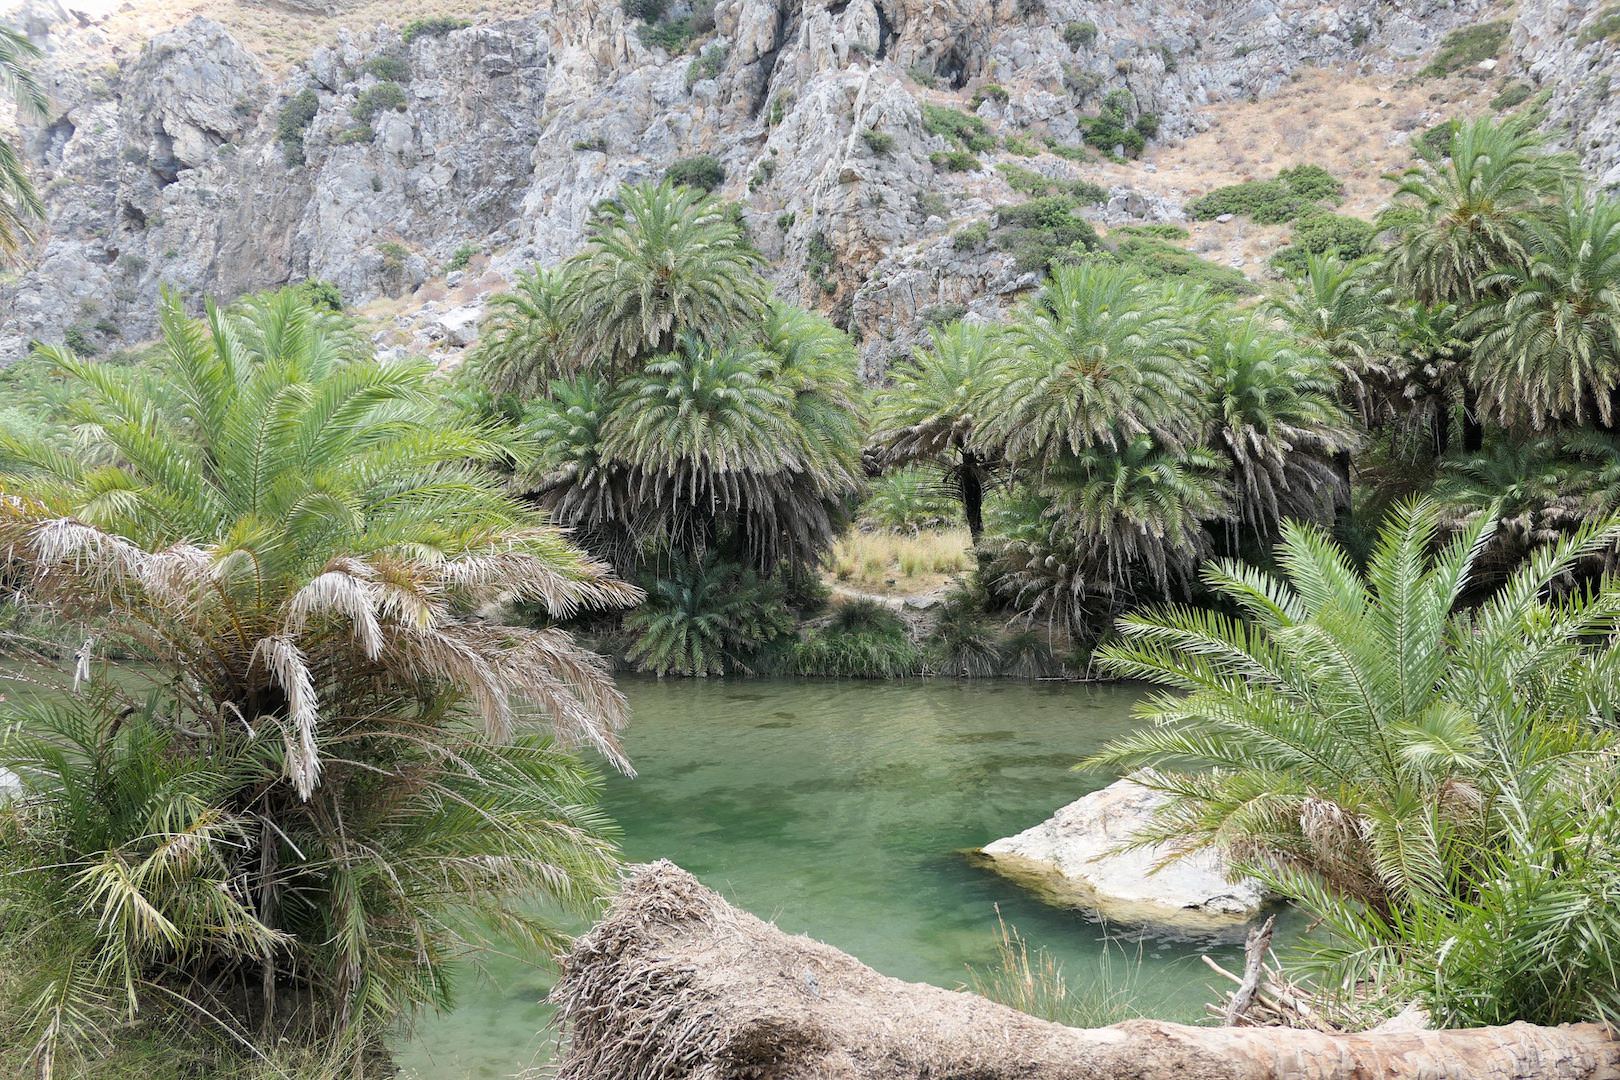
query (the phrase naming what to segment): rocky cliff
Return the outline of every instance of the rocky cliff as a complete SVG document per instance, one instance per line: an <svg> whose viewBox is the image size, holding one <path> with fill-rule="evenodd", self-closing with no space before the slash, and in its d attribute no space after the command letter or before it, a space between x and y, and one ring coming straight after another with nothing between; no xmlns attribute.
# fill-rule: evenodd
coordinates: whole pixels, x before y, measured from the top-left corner
<svg viewBox="0 0 1620 1080"><path fill-rule="evenodd" d="M1494 17L1513 19L1502 70L1476 73L1497 85L1516 77L1550 88L1552 117L1605 182L1620 179L1606 75L1616 63L1613 41L1587 30L1605 15L1572 0L1523 0L1509 17L1482 0L719 0L709 29L685 52L659 48L617 0L559 0L517 17L404 39L398 26L344 32L278 73L216 22L193 18L117 55L100 21L61 2L33 0L21 23L45 49L53 115L24 133L51 214L29 266L0 287L0 364L36 339L76 338L104 348L146 337L160 286L198 300L315 276L335 282L351 303L373 301L380 344L423 351L457 348L473 340L481 298L528 263L560 261L579 244L590 208L624 182L658 177L678 158L709 153L725 166L724 195L742 203L755 242L771 261L778 292L826 309L860 337L871 373L910 344L925 313L944 306L986 310L1030 285L1004 253L959 253L950 232L1013 199L996 162L1099 182L1109 195L1091 211L1101 222L1176 218L1191 187L1157 170L1154 147L1136 163L1033 152L1081 142L1080 124L1111 91L1128 90L1132 110L1159 118L1155 148L1173 147L1216 123L1221 103L1284 103L1307 68L1397 87L1448 32ZM950 145L923 122L928 104L975 111L1003 141L964 171L940 170L930 158ZM1369 139L1404 140L1384 100ZM458 249L468 269L444 273Z"/></svg>

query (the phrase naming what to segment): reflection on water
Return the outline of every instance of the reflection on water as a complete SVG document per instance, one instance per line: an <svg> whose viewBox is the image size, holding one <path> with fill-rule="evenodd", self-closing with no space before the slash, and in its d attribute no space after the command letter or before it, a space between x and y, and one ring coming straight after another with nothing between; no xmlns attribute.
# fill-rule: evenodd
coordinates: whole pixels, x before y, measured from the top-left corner
<svg viewBox="0 0 1620 1080"><path fill-rule="evenodd" d="M1131 688L1012 683L757 681L741 683L628 681L635 716L627 744L640 776L610 781L607 801L631 860L673 859L739 905L784 927L831 943L888 975L951 987L962 984L966 965L991 962L997 909L1026 936L1060 957L1071 980L1081 982L1142 963L1133 991L1144 1014L1191 1018L1209 996L1197 946L1151 940L1126 946L1127 965L1115 943L1109 963L1102 929L1074 913L1046 907L994 875L971 867L960 852L1027 827L1108 778L1068 771L1073 762L1130 727ZM468 982L456 1012L424 1022L403 1055L413 1075L429 1080L505 1077L545 1059L553 1037L547 1033L549 974L495 956L486 983Z"/></svg>

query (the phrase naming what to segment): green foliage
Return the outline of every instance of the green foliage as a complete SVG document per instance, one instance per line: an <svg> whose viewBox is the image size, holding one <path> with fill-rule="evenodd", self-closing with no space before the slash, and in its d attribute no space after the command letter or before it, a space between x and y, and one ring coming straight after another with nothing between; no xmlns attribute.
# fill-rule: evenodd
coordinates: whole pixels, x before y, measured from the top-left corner
<svg viewBox="0 0 1620 1080"><path fill-rule="evenodd" d="M310 278L296 286L303 300L315 311L343 312L344 302L339 288L333 283L320 279Z"/></svg>
<svg viewBox="0 0 1620 1080"><path fill-rule="evenodd" d="M1043 948L1037 946L1034 951L1014 927L1001 920L998 909L999 934L996 943L996 961L993 966L968 968L968 988L979 996L1024 1013L1062 1025L1077 1028L1101 1028L1139 1017L1137 980L1142 967L1139 959L1134 963L1115 958L1111 942L1105 938L1100 972L1088 972L1084 983L1070 982L1064 975L1061 963Z"/></svg>
<svg viewBox="0 0 1620 1080"><path fill-rule="evenodd" d="M410 66L404 58L384 55L370 59L362 66L365 72L384 82L407 82L410 78Z"/></svg>
<svg viewBox="0 0 1620 1080"><path fill-rule="evenodd" d="M375 138L375 133L368 123L360 123L345 129L338 134L334 140L334 144L340 146L356 145L364 143L369 143ZM377 190L374 177L373 190Z"/></svg>
<svg viewBox="0 0 1620 1080"><path fill-rule="evenodd" d="M1091 46L1096 40L1098 33L1098 28L1092 22L1073 21L1066 24L1063 29L1063 40L1072 49Z"/></svg>
<svg viewBox="0 0 1620 1080"><path fill-rule="evenodd" d="M63 344L76 355L88 357L97 355L100 349L88 328L78 324L73 324L64 329L63 336Z"/></svg>
<svg viewBox="0 0 1620 1080"><path fill-rule="evenodd" d="M1086 252L1097 250L1102 245L1093 227L1076 213L1074 205L1067 197L1049 196L998 210L995 234L998 246L1013 253L1016 267L1021 271L1044 270L1063 263L1078 261Z"/></svg>
<svg viewBox="0 0 1620 1080"><path fill-rule="evenodd" d="M722 72L727 53L727 47L717 44L706 46L689 64L685 76L685 85L689 91L698 81L717 77Z"/></svg>
<svg viewBox="0 0 1620 1080"><path fill-rule="evenodd" d="M1000 105L1005 105L1009 100L1010 96L1005 87L995 83L986 83L975 91L971 100L972 108L975 110L986 101L992 101Z"/></svg>
<svg viewBox="0 0 1620 1080"><path fill-rule="evenodd" d="M1040 153L1040 148L1028 134L1014 133L1004 137L1002 141L1003 147L1007 152L1026 157L1034 157Z"/></svg>
<svg viewBox="0 0 1620 1080"><path fill-rule="evenodd" d="M571 284L568 318L579 335L582 358L590 364L617 370L633 369L650 356L672 350L683 329L715 343L759 322L765 312L766 290L756 271L762 261L725 205L698 190L666 184L629 186L599 208L589 227L586 247L568 262Z"/></svg>
<svg viewBox="0 0 1620 1080"><path fill-rule="evenodd" d="M862 133L862 138L868 148L875 154L879 156L888 156L892 151L895 141L892 134L873 128L867 128Z"/></svg>
<svg viewBox="0 0 1620 1080"><path fill-rule="evenodd" d="M28 176L21 155L8 138L0 138L0 256L12 256L31 235L30 221L45 217L45 207ZM0 24L0 91L7 95L15 106L16 120L45 121L47 114L47 99L43 87L28 68L31 62L41 57L43 51L22 33L8 25Z"/></svg>
<svg viewBox="0 0 1620 1080"><path fill-rule="evenodd" d="M1240 271L1207 260L1174 242L1149 233L1132 231L1138 229L1162 228L1186 234L1172 226L1126 226L1111 233L1109 239L1114 241L1113 253L1119 261L1146 279L1159 280L1179 280L1205 286L1212 292L1232 296L1245 296L1257 294L1260 289Z"/></svg>
<svg viewBox="0 0 1620 1080"><path fill-rule="evenodd" d="M1066 160L1081 162L1091 160L1093 156L1083 145L1075 145L1065 144L1051 137L1047 137L1045 141L1048 150L1057 156Z"/></svg>
<svg viewBox="0 0 1620 1080"><path fill-rule="evenodd" d="M699 676L752 673L750 665L761 650L792 632L793 622L779 583L759 578L752 570L711 556L677 565L663 577L648 580L646 601L626 618L625 627L634 637L625 657L639 670L665 675Z"/></svg>
<svg viewBox="0 0 1620 1080"><path fill-rule="evenodd" d="M1275 180L1246 182L1217 188L1187 205L1187 214L1195 220L1206 221L1227 213L1248 217L1260 224L1276 224L1293 220L1323 201L1336 201L1342 196L1342 185L1324 169L1312 164L1281 171Z"/></svg>
<svg viewBox="0 0 1620 1080"><path fill-rule="evenodd" d="M1583 29L1577 38L1578 44L1584 46L1600 41L1611 41L1620 40L1620 7L1610 6L1603 9L1592 23Z"/></svg>
<svg viewBox="0 0 1620 1080"><path fill-rule="evenodd" d="M960 149L934 151L930 156L930 162L937 169L954 172L976 171L980 166L979 158L972 152Z"/></svg>
<svg viewBox="0 0 1620 1080"><path fill-rule="evenodd" d="M474 257L483 253L483 248L476 244L468 243L459 246L452 254L445 267L446 271L453 272L464 270Z"/></svg>
<svg viewBox="0 0 1620 1080"><path fill-rule="evenodd" d="M924 129L931 134L940 136L955 144L961 150L977 154L994 149L996 140L990 133L986 122L980 117L954 109L925 103L922 107Z"/></svg>
<svg viewBox="0 0 1620 1080"><path fill-rule="evenodd" d="M907 76L916 84L928 89L936 87L938 80L937 74L930 68L921 63L916 63L907 68Z"/></svg>
<svg viewBox="0 0 1620 1080"><path fill-rule="evenodd" d="M941 675L960 678L983 678L998 675L1002 658L995 631L985 614L981 596L969 590L957 589L939 606L926 645L927 656L933 669Z"/></svg>
<svg viewBox="0 0 1620 1080"><path fill-rule="evenodd" d="M282 147L285 161L290 165L302 164L305 160L305 135L319 108L319 100L314 88L305 88L294 95L282 106L278 114L276 138Z"/></svg>
<svg viewBox="0 0 1620 1080"><path fill-rule="evenodd" d="M1306 966L1329 976L1322 989L1356 991L1360 1001L1389 1010L1416 996L1441 1026L1613 1019L1620 1007L1620 961L1604 946L1616 922L1616 864L1603 836L1616 812L1612 736L1590 725L1605 722L1614 693L1614 642L1585 628L1609 623L1620 605L1614 586L1549 593L1552 583L1616 540L1615 525L1584 529L1526 561L1496 593L1471 610L1461 604L1496 527L1493 514L1480 515L1446 543L1433 504L1401 504L1381 532L1363 577L1356 575L1343 551L1315 531L1290 525L1279 554L1280 578L1229 561L1205 568L1205 583L1244 618L1175 607L1121 621L1122 642L1101 650L1105 670L1165 686L1141 710L1151 726L1114 743L1088 764L1122 769L1171 797L1148 835L1188 847L1218 845L1321 923L1324 933L1306 941Z"/></svg>
<svg viewBox="0 0 1620 1080"><path fill-rule="evenodd" d="M1530 84L1520 81L1514 81L1507 84L1489 103L1489 107L1494 111L1500 112L1512 109L1522 104L1534 95L1534 89Z"/></svg>
<svg viewBox="0 0 1620 1080"><path fill-rule="evenodd" d="M219 1033L274 1031L288 1046L339 1052L354 1072L418 1009L443 1007L455 990L451 957L496 933L533 956L560 938L530 905L538 898L579 913L610 883L614 859L589 770L550 739L588 740L611 755L625 708L599 663L562 633L470 623L471 610L512 596L541 603L557 618L586 607L620 606L636 597L479 467L500 449L487 430L452 423L438 410L431 364L378 361L346 318L313 309L291 288L191 321L171 295L159 311L163 342L152 365L122 368L46 354L74 385L75 417L88 436L76 445L6 432L0 535L28 599L85 640L119 626L116 676L92 667L89 694L8 704L0 757L30 792L0 810L0 924L23 1019L17 1035L44 1074L102 1054L136 1016L182 1011L193 1028Z"/></svg>
<svg viewBox="0 0 1620 1080"><path fill-rule="evenodd" d="M360 92L355 103L350 110L355 120L368 125L378 113L389 110L403 112L408 106L408 98L403 88L397 82L381 82Z"/></svg>
<svg viewBox="0 0 1620 1080"><path fill-rule="evenodd" d="M662 19L668 7L668 0L622 0L622 8L629 17L648 23L656 23Z"/></svg>
<svg viewBox="0 0 1620 1080"><path fill-rule="evenodd" d="M1083 180L1071 180L1050 176L1010 162L1002 162L995 166L1013 190L1026 195L1038 197L1057 195L1065 195L1081 203L1098 203L1106 200L1107 192L1094 182Z"/></svg>
<svg viewBox="0 0 1620 1080"><path fill-rule="evenodd" d="M572 149L576 151L585 151L606 152L608 145L606 135L596 134L575 141L572 145Z"/></svg>
<svg viewBox="0 0 1620 1080"><path fill-rule="evenodd" d="M979 220L959 229L952 235L952 246L954 250L965 252L981 250L988 242L991 227L987 221Z"/></svg>
<svg viewBox="0 0 1620 1080"><path fill-rule="evenodd" d="M1321 210L1303 212L1294 223L1290 245L1278 251L1270 260L1273 266L1287 273L1298 274L1304 271L1307 257L1313 255L1326 256L1350 263L1374 252L1378 228L1366 221Z"/></svg>
<svg viewBox="0 0 1620 1080"><path fill-rule="evenodd" d="M861 678L898 678L919 673L922 659L921 653L911 641L904 624L897 615L873 600L856 600L836 607L827 625L814 629L793 647L791 657L794 673L806 676Z"/></svg>
<svg viewBox="0 0 1620 1080"><path fill-rule="evenodd" d="M436 16L412 20L403 27L401 34L404 43L410 44L421 38L442 37L454 31L469 27L473 24L467 19L445 16Z"/></svg>
<svg viewBox="0 0 1620 1080"><path fill-rule="evenodd" d="M1426 129L1413 143L1418 157L1427 162L1437 162L1449 156L1452 142L1461 127L1461 122L1455 119L1446 119Z"/></svg>
<svg viewBox="0 0 1620 1080"><path fill-rule="evenodd" d="M916 532L926 528L942 527L953 522L957 513L956 497L937 470L909 467L890 471L870 481L858 512L859 522L874 528Z"/></svg>
<svg viewBox="0 0 1620 1080"><path fill-rule="evenodd" d="M1505 43L1511 27L1511 21L1500 20L1461 27L1448 33L1442 41L1430 63L1419 74L1428 77L1441 77L1497 56Z"/></svg>
<svg viewBox="0 0 1620 1080"><path fill-rule="evenodd" d="M665 183L677 186L684 186L706 193L711 193L723 185L726 175L725 167L714 156L705 154L677 159L665 172Z"/></svg>
<svg viewBox="0 0 1620 1080"><path fill-rule="evenodd" d="M650 48L661 48L673 56L686 52L696 35L696 31L690 17L683 17L665 22L651 23L643 23L637 27L638 36L642 44Z"/></svg>

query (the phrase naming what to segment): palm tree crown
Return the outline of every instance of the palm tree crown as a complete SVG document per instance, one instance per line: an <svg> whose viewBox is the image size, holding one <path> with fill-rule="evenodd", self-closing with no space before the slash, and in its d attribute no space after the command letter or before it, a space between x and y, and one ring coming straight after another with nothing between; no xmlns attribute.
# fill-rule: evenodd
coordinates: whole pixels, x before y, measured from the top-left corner
<svg viewBox="0 0 1620 1080"><path fill-rule="evenodd" d="M765 312L766 290L758 274L760 259L722 203L706 194L666 184L629 185L599 209L584 249L567 264L573 291L568 309L585 355L595 363L623 370L650 356L671 353L683 331L716 345L759 323Z"/></svg>
<svg viewBox="0 0 1620 1080"><path fill-rule="evenodd" d="M1620 382L1620 203L1576 198L1555 215L1529 224L1528 261L1504 266L1482 282L1488 296L1463 323L1464 332L1475 338L1472 373L1486 402L1504 425L1524 424L1539 430L1556 421L1580 423L1593 417L1609 428L1616 422L1615 388Z"/></svg>

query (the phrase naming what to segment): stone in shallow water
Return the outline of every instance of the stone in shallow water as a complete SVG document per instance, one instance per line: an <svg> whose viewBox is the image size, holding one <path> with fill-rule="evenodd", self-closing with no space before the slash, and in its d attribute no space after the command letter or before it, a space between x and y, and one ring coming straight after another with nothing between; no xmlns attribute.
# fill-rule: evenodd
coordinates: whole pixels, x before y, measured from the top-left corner
<svg viewBox="0 0 1620 1080"><path fill-rule="evenodd" d="M1110 921L1187 933L1230 930L1253 918L1271 898L1263 887L1252 879L1231 880L1223 859L1212 850L1200 850L1158 865L1170 853L1162 844L1121 851L1147 823L1165 797L1124 779L1062 807L1051 818L1023 832L987 845L981 853L994 869L1056 903L1086 909Z"/></svg>

